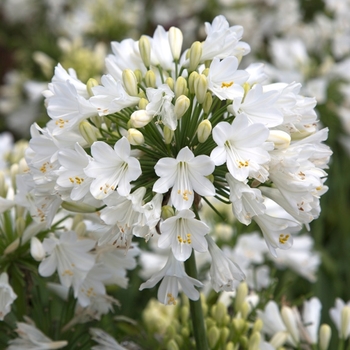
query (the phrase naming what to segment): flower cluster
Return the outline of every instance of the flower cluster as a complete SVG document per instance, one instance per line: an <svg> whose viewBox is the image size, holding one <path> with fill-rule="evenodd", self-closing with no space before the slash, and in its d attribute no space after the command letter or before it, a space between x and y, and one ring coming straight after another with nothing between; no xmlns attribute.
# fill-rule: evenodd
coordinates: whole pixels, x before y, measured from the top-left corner
<svg viewBox="0 0 350 350"><path fill-rule="evenodd" d="M42 128L35 124L31 128L31 138L26 155L29 172L18 177L19 198L38 222L45 222L49 228L57 219L60 208L85 214L86 235L77 236L75 232L51 233L42 246L36 241L41 262L39 272L45 277L57 270L62 284L67 287L72 286L78 299L81 291L97 289L103 295L103 284L116 278L109 267L107 277L102 273L108 264L123 264L101 253L120 249L130 253L135 246L135 236L147 240L158 238L158 247L167 251L168 259L164 267L139 288L150 288L162 280L158 293L159 300L166 304L175 304L179 286L193 300L200 298L197 288L203 284L185 271L184 264L194 251L211 255L210 277L215 290L233 290L244 277L241 268L226 257L210 236L209 227L200 217L201 201L209 202L214 197L232 205L233 214L241 223L248 225L254 222L259 226L271 254L276 256L276 249L289 249L293 243L293 234L319 216L320 211L319 198L328 189L325 185L327 164L332 151L323 143L327 137L327 129L318 130L314 99L299 94L301 85L297 83L283 83L265 84L267 78L262 64L255 63L239 70L241 58L250 52L249 44L241 41L244 29L240 26L231 26L223 16L218 16L211 23L205 23L206 40L194 42L189 49L182 51L183 33L173 26L167 31L159 25L151 37L143 36L137 41L130 39L112 43L112 53L106 59L107 73L98 81L90 79L85 85L73 69L65 70L60 64L56 67L54 76L44 95L50 121ZM81 296L80 303L87 306L90 299Z"/></svg>

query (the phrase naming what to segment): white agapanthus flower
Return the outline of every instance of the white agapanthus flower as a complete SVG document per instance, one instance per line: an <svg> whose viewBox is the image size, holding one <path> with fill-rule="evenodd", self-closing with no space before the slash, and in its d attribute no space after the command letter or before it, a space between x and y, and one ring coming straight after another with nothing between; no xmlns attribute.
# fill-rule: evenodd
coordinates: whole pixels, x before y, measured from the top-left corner
<svg viewBox="0 0 350 350"><path fill-rule="evenodd" d="M13 302L17 297L9 283L8 273L4 272L0 274L0 320L2 321L6 315L7 314L11 311L11 306Z"/></svg>

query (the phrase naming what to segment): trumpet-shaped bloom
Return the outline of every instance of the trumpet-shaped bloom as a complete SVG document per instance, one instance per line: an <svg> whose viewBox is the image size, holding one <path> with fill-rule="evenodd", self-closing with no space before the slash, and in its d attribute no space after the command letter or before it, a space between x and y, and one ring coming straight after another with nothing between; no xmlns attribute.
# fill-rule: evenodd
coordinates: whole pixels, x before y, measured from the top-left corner
<svg viewBox="0 0 350 350"><path fill-rule="evenodd" d="M193 278L189 277L186 273L184 269L183 263L179 261L170 253L168 260L164 267L160 271L156 273L147 281L141 284L140 289L141 290L154 287L161 279L162 281L158 290L158 300L166 305L176 305L176 299L178 295L179 287L178 285L180 284L184 293L192 300L199 300L199 291L193 286L201 287L203 283Z"/></svg>
<svg viewBox="0 0 350 350"><path fill-rule="evenodd" d="M204 237L210 230L208 226L203 222L195 219L195 214L191 211L186 209L180 211L174 216L167 219L160 225L161 234L158 241L158 246L161 248L166 248L171 247L173 253L176 259L180 261L184 261L188 259L192 252L192 248L200 252L206 252L208 247L206 239Z"/></svg>
<svg viewBox="0 0 350 350"><path fill-rule="evenodd" d="M269 145L265 142L269 135L269 130L262 124L257 123L250 125L247 116L240 115L235 118L232 124L225 122L221 122L214 127L213 132L213 138L218 146L212 150L210 157L216 165L221 165L226 162L228 170L234 178L240 181L244 181L249 175L264 183L267 178L268 173L264 166L270 161L270 156L266 149Z"/></svg>
<svg viewBox="0 0 350 350"><path fill-rule="evenodd" d="M113 149L105 143L99 141L94 143L91 147L91 153L93 157L89 164L84 170L86 174L94 179L90 187L91 194L97 199L103 199L107 197L117 189L118 193L123 196L127 196L130 192L131 188L130 181L136 180L141 174L141 169L139 161L135 158L130 156L130 145L126 138L124 137L117 141Z"/></svg>
<svg viewBox="0 0 350 350"><path fill-rule="evenodd" d="M155 172L160 178L155 183L152 190L158 193L166 193L171 187L171 201L177 210L188 209L191 207L194 199L194 191L200 195L205 196L215 196L215 188L211 182L205 177L213 172L214 168L214 163L208 156L202 155L195 157L192 151L188 147L184 147L178 154L176 159L172 158L163 158L158 161L155 167Z"/></svg>

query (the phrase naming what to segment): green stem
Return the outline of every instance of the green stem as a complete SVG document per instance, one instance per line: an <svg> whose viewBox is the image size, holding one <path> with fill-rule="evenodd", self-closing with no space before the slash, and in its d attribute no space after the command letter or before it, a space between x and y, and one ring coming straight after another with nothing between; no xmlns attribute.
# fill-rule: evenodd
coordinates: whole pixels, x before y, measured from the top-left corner
<svg viewBox="0 0 350 350"><path fill-rule="evenodd" d="M189 300L190 304L190 308L194 335L196 344L196 350L207 350L208 348L206 332L201 302L200 297L197 301ZM185 261L185 269L188 275L193 278L197 279L197 271L195 257L193 250L190 258Z"/></svg>

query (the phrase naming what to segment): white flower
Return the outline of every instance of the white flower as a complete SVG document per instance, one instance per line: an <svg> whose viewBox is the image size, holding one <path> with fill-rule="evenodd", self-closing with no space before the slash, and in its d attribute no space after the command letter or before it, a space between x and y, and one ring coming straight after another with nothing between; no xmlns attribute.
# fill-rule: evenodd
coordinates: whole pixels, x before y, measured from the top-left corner
<svg viewBox="0 0 350 350"><path fill-rule="evenodd" d="M73 286L77 294L77 289L86 276L88 272L95 264L95 256L88 252L95 246L95 241L88 239L78 240L76 233L72 231L68 231L62 233L59 239L53 236L44 239L43 244L45 250L48 255L39 265L39 272L41 276L47 277L52 275L57 269L61 284L67 287Z"/></svg>
<svg viewBox="0 0 350 350"><path fill-rule="evenodd" d="M208 226L202 221L195 219L195 214L189 210L185 209L176 213L176 215L165 220L160 226L161 234L158 241L158 246L161 248L166 248L171 247L173 253L176 259L180 261L184 261L188 259L192 252L192 248L199 252L206 252L208 248L207 242L204 237L210 230Z"/></svg>
<svg viewBox="0 0 350 350"><path fill-rule="evenodd" d="M141 284L140 289L141 290L154 287L161 279L162 281L158 289L158 300L166 305L175 305L178 294L178 284L180 284L184 293L186 294L189 299L194 300L198 300L200 296L198 290L193 286L201 287L202 283L195 279L188 276L184 270L183 263L179 261L170 252L167 262L163 268L157 273L152 276L149 280Z"/></svg>
<svg viewBox="0 0 350 350"><path fill-rule="evenodd" d="M339 338L346 340L349 337L350 333L350 321L349 317L350 311L350 301L348 301L345 305L345 303L342 299L338 298L337 298L335 302L335 306L329 310L329 314L337 329L338 330Z"/></svg>
<svg viewBox="0 0 350 350"><path fill-rule="evenodd" d="M151 61L152 65L157 66L161 66L165 71L170 71L174 68L172 51L171 50L169 39L169 32L165 31L165 30L162 26L158 25L153 35L153 38L150 38L152 48L151 53Z"/></svg>
<svg viewBox="0 0 350 350"><path fill-rule="evenodd" d="M11 310L11 306L13 302L17 297L8 281L8 275L6 272L2 272L0 276L0 318L1 322L4 319L5 315L9 313Z"/></svg>
<svg viewBox="0 0 350 350"><path fill-rule="evenodd" d="M217 57L213 59L209 69L208 82L208 89L210 90L218 97L222 100L227 100L242 99L244 94L244 90L242 86L246 81L250 75L246 71L242 70L237 70L238 65L238 61L236 57L232 56L233 57L228 57L221 60Z"/></svg>
<svg viewBox="0 0 350 350"><path fill-rule="evenodd" d="M249 175L263 182L267 179L268 172L263 166L269 162L270 157L267 151L265 142L269 135L269 130L262 124L256 124L250 125L247 116L240 115L235 118L232 124L225 122L221 122L216 125L213 130L213 138L218 146L212 150L210 157L216 165L220 165L226 162L229 171L234 178L240 181L244 181Z"/></svg>
<svg viewBox="0 0 350 350"><path fill-rule="evenodd" d="M147 115L155 117L156 116L160 117L162 123L168 127L172 130L175 130L177 126L177 120L176 116L174 112L174 105L172 102L173 97L175 96L174 93L167 84L161 84L157 89L153 88L147 88L146 92L149 102L146 107L146 111Z"/></svg>
<svg viewBox="0 0 350 350"><path fill-rule="evenodd" d="M115 143L113 150L108 144L101 141L95 142L91 147L91 153L93 157L89 164L84 170L86 174L94 179L90 187L91 194L97 199L103 199L113 193L116 189L120 195L125 196L129 194L131 189L130 181L135 180L142 174L139 161L135 158L130 156L130 145L126 138L124 137Z"/></svg>
<svg viewBox="0 0 350 350"><path fill-rule="evenodd" d="M102 86L96 86L92 88L94 95L90 99L91 104L97 108L99 115L105 115L113 113L118 112L124 108L134 106L138 104L140 98L128 95L120 82L115 80L111 75L103 75L101 79Z"/></svg>
<svg viewBox="0 0 350 350"><path fill-rule="evenodd" d="M313 344L317 344L318 339L318 335L320 322L322 305L319 299L314 297L309 300L304 301L303 305L302 320L303 318L304 331L302 335L308 343Z"/></svg>
<svg viewBox="0 0 350 350"><path fill-rule="evenodd" d="M208 156L202 155L195 157L191 150L187 146L186 148L181 149L176 158L161 158L155 166L155 172L160 178L155 183L152 190L159 193L166 193L172 186L171 196L171 200L176 209L181 210L190 208L194 199L194 191L200 195L205 196L215 196L215 189L212 183L205 177L213 172L214 168L214 163Z"/></svg>
<svg viewBox="0 0 350 350"><path fill-rule="evenodd" d="M211 283L215 291L218 292L223 290L228 291L233 291L238 285L245 277L239 266L229 259L225 255L208 234L205 237L208 243L208 247L212 260L210 270Z"/></svg>
<svg viewBox="0 0 350 350"><path fill-rule="evenodd" d="M93 350L126 350L126 348L125 348L119 344L116 340L107 333L100 329L96 328L90 328L90 334L92 335L92 339L100 345L96 345L91 348Z"/></svg>
<svg viewBox="0 0 350 350"><path fill-rule="evenodd" d="M226 175L226 179L230 187L230 200L232 204L233 213L238 220L246 225L250 225L252 216L260 215L265 212L264 200L261 193L259 189L251 188L247 183L247 179L243 182L236 180L231 174L227 173Z"/></svg>
<svg viewBox="0 0 350 350"><path fill-rule="evenodd" d="M65 340L59 341L53 341L36 328L34 323L26 317L27 323L21 322L17 322L17 327L16 331L20 337L9 341L9 347L7 347L7 350L20 350L27 349L36 350L40 350L59 349L64 347L69 343Z"/></svg>

